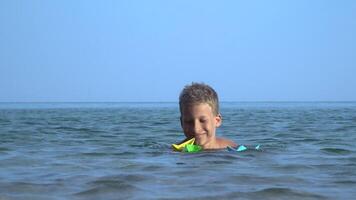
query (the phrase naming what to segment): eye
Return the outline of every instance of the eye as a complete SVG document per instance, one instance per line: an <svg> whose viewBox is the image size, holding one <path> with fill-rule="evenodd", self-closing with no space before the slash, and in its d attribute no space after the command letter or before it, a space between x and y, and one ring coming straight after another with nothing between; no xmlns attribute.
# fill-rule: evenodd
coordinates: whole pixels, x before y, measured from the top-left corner
<svg viewBox="0 0 356 200"><path fill-rule="evenodd" d="M202 123L206 123L207 121L207 119L200 119L201 124Z"/></svg>

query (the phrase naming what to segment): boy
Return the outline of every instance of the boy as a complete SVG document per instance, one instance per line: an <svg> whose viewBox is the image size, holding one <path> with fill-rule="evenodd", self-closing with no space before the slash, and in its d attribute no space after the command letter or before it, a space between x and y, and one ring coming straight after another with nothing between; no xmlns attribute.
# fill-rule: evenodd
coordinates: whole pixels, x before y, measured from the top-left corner
<svg viewBox="0 0 356 200"><path fill-rule="evenodd" d="M182 143L191 139L195 138L194 144L199 145L204 149L220 149L228 147L226 146L237 147L236 143L230 140L216 137L216 128L220 126L222 122L222 118L219 112L219 103L217 94L214 89L207 85L202 83L192 83L191 85L187 85L182 91L179 98L179 103L181 116L180 119L182 128L186 137L186 139L180 143Z"/></svg>

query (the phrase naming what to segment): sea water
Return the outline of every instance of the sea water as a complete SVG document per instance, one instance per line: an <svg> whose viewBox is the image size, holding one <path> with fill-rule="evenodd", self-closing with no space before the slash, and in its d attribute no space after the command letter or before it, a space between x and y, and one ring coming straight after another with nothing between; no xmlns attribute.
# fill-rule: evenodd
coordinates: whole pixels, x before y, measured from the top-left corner
<svg viewBox="0 0 356 200"><path fill-rule="evenodd" d="M0 199L185 199L353 199L356 195L356 102L234 102L220 104L224 123L217 130L217 135L231 139L237 143L252 147L260 143L260 150L249 150L241 152L230 152L226 150L212 151L191 154L174 152L170 148L170 144L180 141L184 138L180 125L178 103L0 103Z"/></svg>

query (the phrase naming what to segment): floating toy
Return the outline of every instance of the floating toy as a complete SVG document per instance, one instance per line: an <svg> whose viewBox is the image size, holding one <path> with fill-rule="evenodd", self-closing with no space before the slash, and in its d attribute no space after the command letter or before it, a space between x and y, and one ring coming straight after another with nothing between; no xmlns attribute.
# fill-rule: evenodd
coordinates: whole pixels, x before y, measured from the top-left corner
<svg viewBox="0 0 356 200"><path fill-rule="evenodd" d="M199 145L189 144L185 146L183 150L183 152L193 153L202 151L202 147Z"/></svg>
<svg viewBox="0 0 356 200"><path fill-rule="evenodd" d="M249 148L245 147L247 146L242 145L238 146L237 148L235 148L228 146L227 149L229 151L241 152L246 150ZM260 150L260 145L258 145L253 149L257 150Z"/></svg>
<svg viewBox="0 0 356 200"><path fill-rule="evenodd" d="M182 149L184 149L186 145L193 145L195 141L195 138L193 138L191 139L186 141L180 144L172 144L172 147L174 151L180 151L180 152L184 150Z"/></svg>
<svg viewBox="0 0 356 200"><path fill-rule="evenodd" d="M203 150L203 149L200 145L196 145L194 144L195 140L195 138L193 138L191 139L186 141L179 144L172 144L172 149L175 151L191 153L199 152ZM250 149L243 145L241 145L235 148L230 146L227 147L227 151L240 152ZM255 150L260 150L260 145L256 145L258 146L254 147Z"/></svg>

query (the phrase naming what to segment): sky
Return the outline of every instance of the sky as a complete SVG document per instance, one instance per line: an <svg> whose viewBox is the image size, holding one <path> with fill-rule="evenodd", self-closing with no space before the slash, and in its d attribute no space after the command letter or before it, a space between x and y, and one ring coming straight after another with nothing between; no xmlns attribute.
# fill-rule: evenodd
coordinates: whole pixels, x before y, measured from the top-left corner
<svg viewBox="0 0 356 200"><path fill-rule="evenodd" d="M217 92L221 101L356 101L356 0L289 0L214 1L206 0L149 0L115 0L111 1L61 0L44 1L40 0L0 0L0 102L117 102L178 101L179 94L184 86L193 82L203 82L212 86Z"/></svg>

